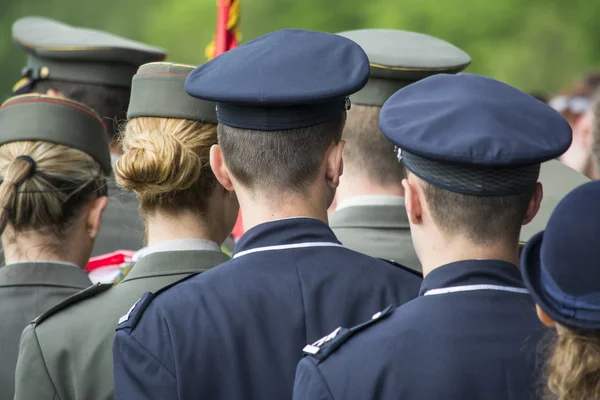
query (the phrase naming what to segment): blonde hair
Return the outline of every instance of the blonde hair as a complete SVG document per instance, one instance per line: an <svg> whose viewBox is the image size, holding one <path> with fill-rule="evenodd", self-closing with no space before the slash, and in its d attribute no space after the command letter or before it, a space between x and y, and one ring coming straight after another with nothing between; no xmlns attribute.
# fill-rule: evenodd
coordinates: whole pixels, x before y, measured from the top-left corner
<svg viewBox="0 0 600 400"><path fill-rule="evenodd" d="M548 387L548 398L563 400L583 400L600 398L600 333L575 331L560 325L556 325L557 335L550 358L547 363Z"/></svg>
<svg viewBox="0 0 600 400"><path fill-rule="evenodd" d="M211 146L217 143L217 127L213 124L183 119L148 117L138 117L129 121L123 130L121 144L124 152L114 167L117 183L123 188L134 192L140 201L142 210L147 213L157 211L176 212L183 209L195 209L201 213L216 184L216 180L210 168L209 155Z"/></svg>
<svg viewBox="0 0 600 400"><path fill-rule="evenodd" d="M15 233L25 230L37 230L53 234L61 240L73 217L77 215L81 207L93 192L105 188L105 176L99 164L90 156L78 150L61 145L39 141L22 141L0 145L0 173L2 180L0 187L0 235L9 223ZM33 162L28 161L26 157L30 158Z"/></svg>

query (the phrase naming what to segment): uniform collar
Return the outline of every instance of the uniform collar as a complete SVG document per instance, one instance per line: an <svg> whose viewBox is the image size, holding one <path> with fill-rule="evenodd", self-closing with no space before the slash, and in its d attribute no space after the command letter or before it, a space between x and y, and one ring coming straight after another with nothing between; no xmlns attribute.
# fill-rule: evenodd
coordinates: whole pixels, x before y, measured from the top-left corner
<svg viewBox="0 0 600 400"><path fill-rule="evenodd" d="M177 251L167 251L155 252L147 255L140 259L126 276L120 284L136 279L153 277L158 276L179 275L184 274L199 273L221 264L229 260L228 256L220 251L208 250L181 250Z"/></svg>
<svg viewBox="0 0 600 400"><path fill-rule="evenodd" d="M497 260L466 260L447 264L436 269L430 272L423 280L419 294L421 296L430 290L470 285L484 285L499 286L523 289L524 287L519 269L514 265L505 261Z"/></svg>
<svg viewBox="0 0 600 400"><path fill-rule="evenodd" d="M348 198L342 202L337 206L336 211L338 211L346 208L362 206L389 206L404 207L404 198L400 196L388 195L362 195Z"/></svg>
<svg viewBox="0 0 600 400"><path fill-rule="evenodd" d="M339 208L329 216L329 224L333 229L340 228L363 228L386 229L409 229L410 227L403 199L399 198L401 202L396 204L382 205L355 205Z"/></svg>
<svg viewBox="0 0 600 400"><path fill-rule="evenodd" d="M221 247L214 242L209 240L197 238L192 238L190 239L175 239L158 243L151 246L144 247L135 253L132 260L135 262L150 254L161 252L174 251L183 251L204 250L221 252Z"/></svg>
<svg viewBox="0 0 600 400"><path fill-rule="evenodd" d="M256 226L247 231L239 240L234 250L234 257L262 248L271 248L275 246L297 245L300 246L319 246L323 245L342 246L328 225L317 219L305 217L295 217L267 222Z"/></svg>
<svg viewBox="0 0 600 400"><path fill-rule="evenodd" d="M31 286L35 285L46 286L71 287L84 289L88 287L92 284L85 271L73 264L60 262L48 261L26 261L24 262L13 263L0 268L0 286Z"/></svg>

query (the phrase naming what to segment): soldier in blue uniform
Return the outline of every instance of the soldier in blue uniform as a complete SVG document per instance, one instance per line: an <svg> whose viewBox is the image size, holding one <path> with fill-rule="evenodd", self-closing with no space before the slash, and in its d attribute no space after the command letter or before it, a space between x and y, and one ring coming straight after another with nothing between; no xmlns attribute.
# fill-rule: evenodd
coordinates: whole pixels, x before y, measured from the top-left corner
<svg viewBox="0 0 600 400"><path fill-rule="evenodd" d="M388 139L401 149L398 156L408 171L403 183L412 236L425 276L418 298L394 311L388 310L377 314L368 322L350 329L340 329L313 345L305 347L306 356L298 365L293 398L297 400L440 399L530 399L536 396L537 346L544 331L536 316L534 304L523 284L519 270L519 236L521 225L532 220L540 206L543 190L538 180L541 162L560 156L571 144L571 128L560 115L541 102L501 82L475 75L436 75L401 89L386 102L380 115L380 127Z"/></svg>
<svg viewBox="0 0 600 400"><path fill-rule="evenodd" d="M327 225L327 208L331 203L342 172L342 132L350 95L364 86L369 78L369 62L363 50L353 41L337 35L301 30L283 30L266 35L228 52L193 71L186 80L186 90L191 96L217 102L218 144L211 149L211 166L219 182L228 190L235 190L243 213L246 232L237 244L232 261L154 294L147 294L120 320L113 347L116 399L291 399L296 365L301 358L304 342L316 340L339 325L355 325L388 304L400 305L416 297L422 279L403 267L366 256L343 247Z"/></svg>
<svg viewBox="0 0 600 400"><path fill-rule="evenodd" d="M562 200L552 214L545 230L535 235L527 244L522 252L521 269L524 282L535 301L538 315L541 321L555 332L553 345L543 349L549 351L546 369L547 389L545 398L565 400L598 399L600 391L600 378L598 367L600 356L600 277L598 271L598 261L600 257L598 238L600 227L600 180L581 185Z"/></svg>

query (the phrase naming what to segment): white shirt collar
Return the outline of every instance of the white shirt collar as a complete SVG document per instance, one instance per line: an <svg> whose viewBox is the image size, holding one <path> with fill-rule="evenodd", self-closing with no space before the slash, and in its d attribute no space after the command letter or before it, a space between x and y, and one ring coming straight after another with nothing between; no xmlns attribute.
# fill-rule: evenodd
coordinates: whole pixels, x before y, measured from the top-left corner
<svg viewBox="0 0 600 400"><path fill-rule="evenodd" d="M174 251L188 251L193 250L216 251L220 252L221 248L218 244L212 241L204 239L195 238L193 239L176 239L158 243L154 245L145 247L136 252L133 257L133 261L137 263L141 258L154 253Z"/></svg>
<svg viewBox="0 0 600 400"><path fill-rule="evenodd" d="M21 260L23 261L19 261L11 263L7 263L6 265L27 264L52 264L70 266L80 269L80 267L74 263L62 261L46 260Z"/></svg>
<svg viewBox="0 0 600 400"><path fill-rule="evenodd" d="M388 195L363 195L359 196L355 196L347 199L342 202L337 206L336 211L346 208L360 206L404 206L404 198L400 196Z"/></svg>

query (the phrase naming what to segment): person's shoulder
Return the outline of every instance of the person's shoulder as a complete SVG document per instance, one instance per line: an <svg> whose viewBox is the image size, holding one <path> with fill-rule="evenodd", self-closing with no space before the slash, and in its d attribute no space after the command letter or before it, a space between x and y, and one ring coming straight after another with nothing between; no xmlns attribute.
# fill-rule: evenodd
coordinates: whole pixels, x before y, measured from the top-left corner
<svg viewBox="0 0 600 400"><path fill-rule="evenodd" d="M406 276L410 276L416 281L421 282L423 278L422 272L417 271L406 266L400 263L392 260L385 259L381 258L376 259L392 267L392 270L396 272Z"/></svg>
<svg viewBox="0 0 600 400"><path fill-rule="evenodd" d="M418 353L422 350L419 345L422 340L421 329L410 325L414 315L408 308L418 308L411 305L414 301L397 308L389 307L373 315L371 319L350 329L339 328L330 334L303 349L305 357L300 362L307 372L315 367L326 378L348 369L354 369L358 371L366 365L370 368L385 368L403 357L418 357Z"/></svg>
<svg viewBox="0 0 600 400"><path fill-rule="evenodd" d="M54 319L59 315L63 315L67 313L70 316L74 315L74 312L84 304L99 296L114 287L112 283L97 283L69 297L55 305L40 315L31 322L34 329L43 324L51 324Z"/></svg>
<svg viewBox="0 0 600 400"><path fill-rule="evenodd" d="M374 269L377 268L380 273L384 273L396 277L401 277L408 282L412 282L419 285L423 278L423 274L395 261L381 258L376 258L350 249L344 248L348 253L348 255L354 262Z"/></svg>
<svg viewBox="0 0 600 400"><path fill-rule="evenodd" d="M161 302L171 302L171 296L175 295L182 290L186 290L185 283L204 274L190 274L165 286L153 292L146 292L133 304L126 314L119 318L116 330L119 331L132 331L137 325L148 308L153 304Z"/></svg>
<svg viewBox="0 0 600 400"><path fill-rule="evenodd" d="M401 317L399 310L390 305L384 309L374 314L372 318L356 326L349 328L340 327L314 343L306 345L303 350L305 357L305 362L310 362L316 365L322 364L326 362L331 363L332 359L339 360L344 363L344 357L356 352L370 351L375 350L367 344L383 330L388 329L393 329L394 321ZM377 345L382 347L383 343L378 338ZM335 353L336 357L332 357Z"/></svg>

